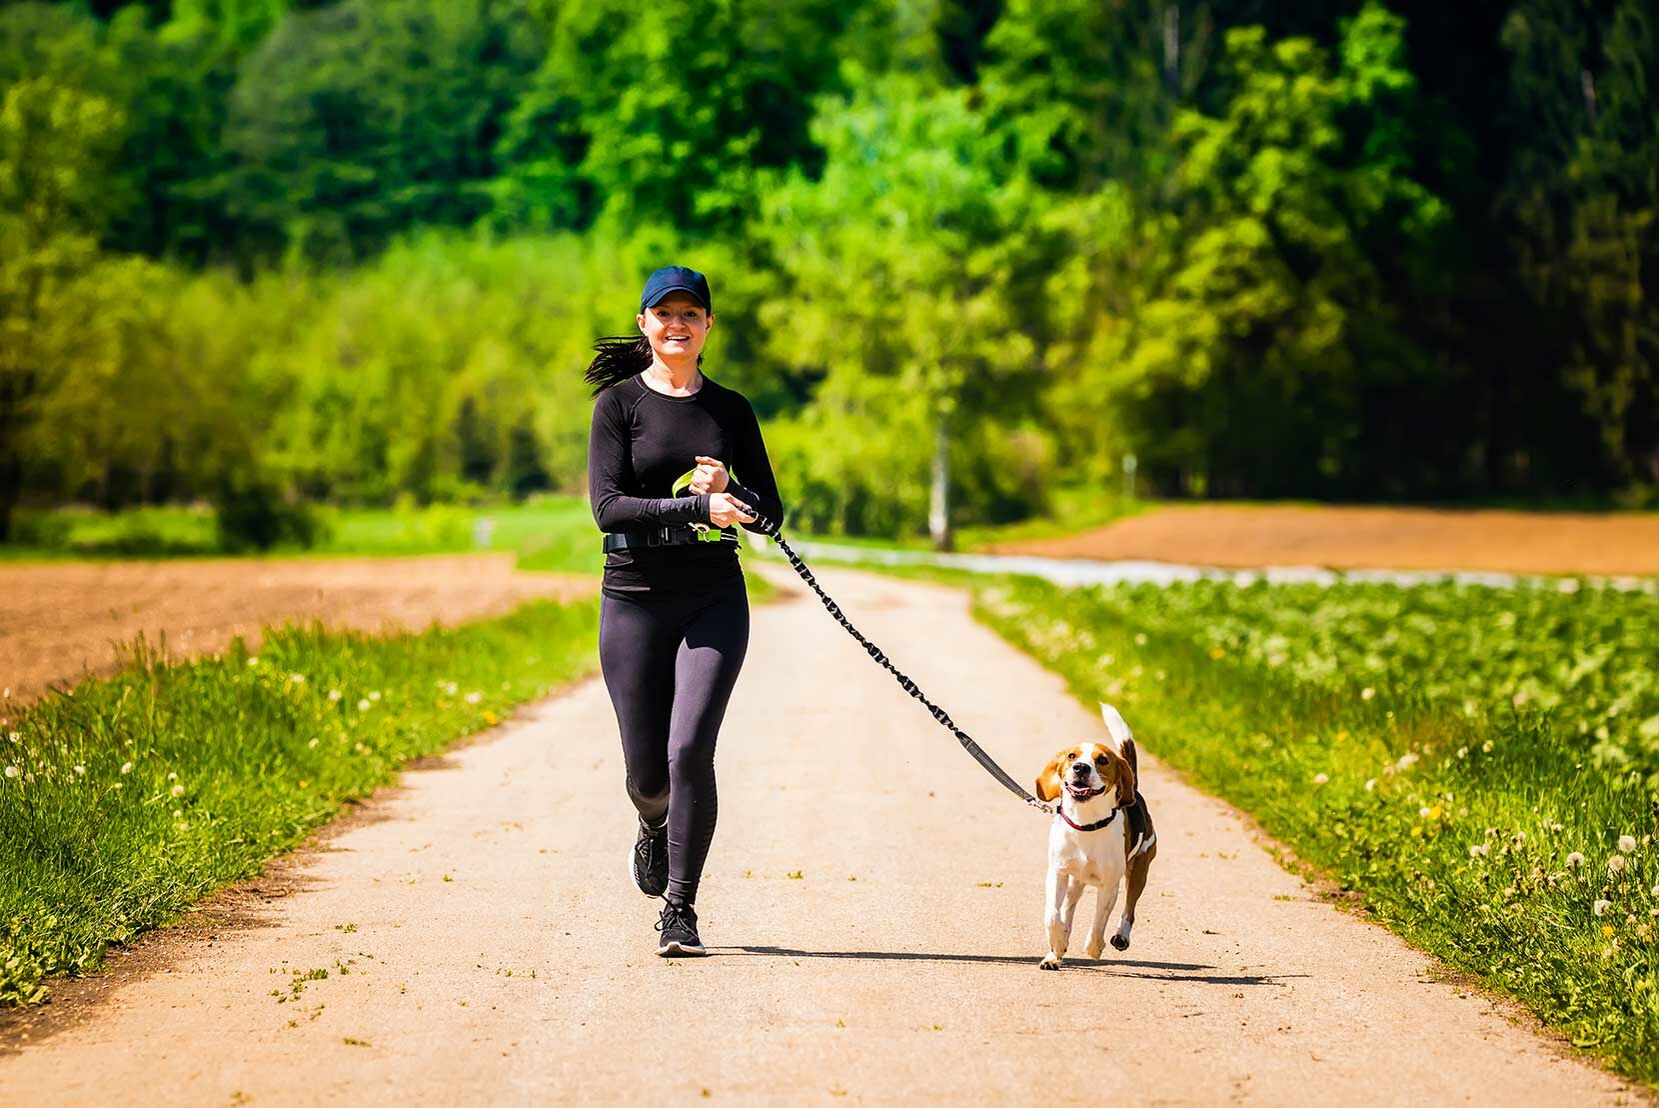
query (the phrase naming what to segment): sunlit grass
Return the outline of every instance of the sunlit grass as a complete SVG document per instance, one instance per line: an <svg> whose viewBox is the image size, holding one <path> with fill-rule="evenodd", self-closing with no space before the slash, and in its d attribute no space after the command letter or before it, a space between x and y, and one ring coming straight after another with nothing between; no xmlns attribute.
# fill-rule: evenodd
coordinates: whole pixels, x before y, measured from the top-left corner
<svg viewBox="0 0 1659 1108"><path fill-rule="evenodd" d="M1659 865L1655 798L1644 778L1583 721L1622 695L1637 717L1654 712L1651 651L1604 656L1597 642L1563 641L1562 628L1601 628L1609 642L1659 623L1653 595L1539 592L1521 602L1508 590L1469 589L1455 612L1447 597L1370 585L1342 585L1322 593L1270 587L1214 595L1180 584L1163 591L1121 587L1066 590L1031 578L1001 578L976 584L976 613L1004 636L1062 674L1081 701L1105 699L1121 707L1145 747L1203 787L1247 809L1305 860L1360 896L1367 909L1410 940L1523 1001L1572 1039L1632 1077L1659 1083ZM1294 626L1344 625L1367 607L1393 607L1405 641L1389 643L1388 680L1380 679L1359 635L1296 633ZM1500 667L1464 648L1465 623L1505 622L1507 642L1481 647L1514 655ZM1612 669L1601 682L1583 684L1586 657ZM1594 604L1624 606L1611 620L1572 609ZM1517 609L1529 613L1518 625L1503 618ZM1513 688L1531 689L1534 697L1516 702Z"/></svg>
<svg viewBox="0 0 1659 1108"><path fill-rule="evenodd" d="M109 946L159 925L216 887L258 872L263 861L392 777L405 759L441 750L459 737L492 726L523 704L594 668L597 652L597 598L566 604L534 600L506 617L384 638L291 627L270 631L256 657L238 641L224 655L177 665L143 657L114 679L85 681L69 693L9 711L0 727L0 1005L42 1000L48 976L93 969Z"/></svg>

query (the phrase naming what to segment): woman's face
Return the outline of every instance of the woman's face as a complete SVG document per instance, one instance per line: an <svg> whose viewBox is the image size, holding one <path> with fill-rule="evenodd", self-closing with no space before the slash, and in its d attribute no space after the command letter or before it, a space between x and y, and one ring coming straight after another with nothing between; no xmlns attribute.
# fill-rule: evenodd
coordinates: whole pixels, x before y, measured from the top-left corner
<svg viewBox="0 0 1659 1108"><path fill-rule="evenodd" d="M647 307L636 319L659 359L667 363L695 365L697 356L701 353L714 316L704 310L699 301L688 293L677 291L670 293L657 304Z"/></svg>

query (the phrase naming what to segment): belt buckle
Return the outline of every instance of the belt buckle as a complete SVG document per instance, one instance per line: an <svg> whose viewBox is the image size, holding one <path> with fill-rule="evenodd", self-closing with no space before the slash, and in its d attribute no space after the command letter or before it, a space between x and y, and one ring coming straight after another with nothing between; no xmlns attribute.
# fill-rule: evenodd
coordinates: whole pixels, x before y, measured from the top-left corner
<svg viewBox="0 0 1659 1108"><path fill-rule="evenodd" d="M671 529L669 525L663 525L656 529L652 534L649 545L668 545L671 543L670 532Z"/></svg>

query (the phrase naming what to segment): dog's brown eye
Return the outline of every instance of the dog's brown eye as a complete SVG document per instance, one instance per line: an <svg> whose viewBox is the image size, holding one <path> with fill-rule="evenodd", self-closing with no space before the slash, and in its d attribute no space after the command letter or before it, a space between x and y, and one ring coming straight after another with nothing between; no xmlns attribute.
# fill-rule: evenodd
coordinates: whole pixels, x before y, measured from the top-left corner
<svg viewBox="0 0 1659 1108"><path fill-rule="evenodd" d="M1069 752L1067 756L1068 760L1075 760L1077 756L1076 752Z"/></svg>

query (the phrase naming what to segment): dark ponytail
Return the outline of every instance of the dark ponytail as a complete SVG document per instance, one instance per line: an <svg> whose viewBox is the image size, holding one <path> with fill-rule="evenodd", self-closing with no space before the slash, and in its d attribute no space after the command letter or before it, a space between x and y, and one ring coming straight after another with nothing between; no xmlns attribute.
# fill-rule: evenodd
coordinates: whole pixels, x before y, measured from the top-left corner
<svg viewBox="0 0 1659 1108"><path fill-rule="evenodd" d="M594 386L590 398L598 396L603 390L620 383L650 367L653 361L652 349L648 338L642 334L603 337L593 345L596 352L585 373L585 380ZM703 362L703 355L699 353L697 363L699 369Z"/></svg>

